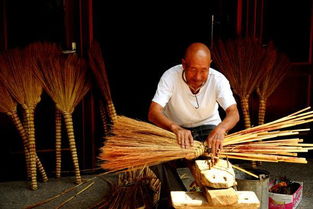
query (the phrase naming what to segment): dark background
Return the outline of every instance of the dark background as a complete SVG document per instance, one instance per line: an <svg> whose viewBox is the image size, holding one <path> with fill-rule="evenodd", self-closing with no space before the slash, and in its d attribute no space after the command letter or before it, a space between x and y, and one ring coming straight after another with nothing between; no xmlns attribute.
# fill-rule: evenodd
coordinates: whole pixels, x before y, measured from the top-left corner
<svg viewBox="0 0 313 209"><path fill-rule="evenodd" d="M165 70L179 63L186 47L193 42L202 42L211 47L215 40L232 38L236 37L237 11L237 1L222 0L200 1L189 1L172 5L167 2L151 1L144 3L93 0L93 11L91 15L93 19L93 39L100 43L108 72L112 95L115 106L119 114L146 121L148 108L160 77ZM293 63L293 69L288 75L285 80L269 99L266 118L267 122L286 115L312 104L311 94L312 90L311 80L312 74L312 0L303 0L299 1L289 0L263 0L263 8L262 24L258 21L254 21L253 13L243 12L242 34L248 34L255 27L264 44L273 40L279 50L287 54ZM46 41L57 42L65 49L69 48L66 35L71 27L72 39L78 46L78 50L84 57L84 49L79 48L80 36L79 19L83 17L78 11L79 3L88 1L71 1L71 8L66 8L65 0L0 0L1 13L0 46L2 51L8 48L22 47L35 41ZM5 114L0 114L0 161L1 167L0 180L25 179L22 143L15 129ZM53 177L54 161L54 104L47 95L43 94L42 99L36 110L36 133L38 154L49 173ZM96 119L95 125L96 131L89 137L90 117L85 113L86 103L77 106L74 116L77 145L82 169L94 168L98 149L102 144L98 113L95 106ZM72 169L69 153L66 149L67 145L66 135L63 136L64 146L63 158L65 162L63 170L67 171ZM258 102L255 93L251 98L251 114L252 124L256 126ZM243 10L254 11L251 0L243 0ZM67 13L73 14L71 24L65 23ZM312 142L312 133L303 136L307 142ZM233 130L239 130L243 128L243 119ZM86 96L85 101L93 98L92 92ZM214 28L212 37L212 15L214 15ZM307 157L312 157L312 154L303 154ZM7 46L3 44L5 38ZM260 19L259 13L256 18ZM7 33L7 37L2 36Z"/></svg>

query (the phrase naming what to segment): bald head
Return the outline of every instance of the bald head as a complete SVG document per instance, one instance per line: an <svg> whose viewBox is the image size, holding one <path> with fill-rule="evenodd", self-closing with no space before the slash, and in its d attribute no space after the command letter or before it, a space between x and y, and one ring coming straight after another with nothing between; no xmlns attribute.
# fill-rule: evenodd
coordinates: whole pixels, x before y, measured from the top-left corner
<svg viewBox="0 0 313 209"><path fill-rule="evenodd" d="M207 46L201 43L192 43L186 50L185 54L185 58L182 59L182 65L184 70L185 80L185 81L193 93L197 93L201 87L202 86L203 86L207 79L209 74L209 70L211 62L211 55L210 51Z"/></svg>
<svg viewBox="0 0 313 209"><path fill-rule="evenodd" d="M190 59L199 58L211 60L211 54L209 49L205 44L201 43L194 43L190 45L189 46L185 51L185 55L184 59L188 62Z"/></svg>

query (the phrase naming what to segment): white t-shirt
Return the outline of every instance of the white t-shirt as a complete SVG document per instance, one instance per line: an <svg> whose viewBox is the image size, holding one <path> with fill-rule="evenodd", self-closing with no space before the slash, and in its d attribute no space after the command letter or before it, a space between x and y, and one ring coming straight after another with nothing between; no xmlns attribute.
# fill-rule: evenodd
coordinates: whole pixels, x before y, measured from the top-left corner
<svg viewBox="0 0 313 209"><path fill-rule="evenodd" d="M218 104L225 110L230 106L236 103L231 90L229 82L224 75L210 67L208 78L205 84L201 88L199 92L195 95L194 95L182 78L183 69L182 65L177 65L164 72L158 84L157 90L152 101L157 103L164 107L164 114L170 119L179 125L185 127L194 127L202 125L218 125L221 121L218 111ZM197 108L199 103L199 108Z"/></svg>

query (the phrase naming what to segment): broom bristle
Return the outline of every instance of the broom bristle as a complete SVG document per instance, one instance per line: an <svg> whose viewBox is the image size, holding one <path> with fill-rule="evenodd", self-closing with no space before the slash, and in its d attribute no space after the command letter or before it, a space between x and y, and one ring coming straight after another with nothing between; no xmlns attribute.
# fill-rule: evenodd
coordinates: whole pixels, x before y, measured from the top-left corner
<svg viewBox="0 0 313 209"><path fill-rule="evenodd" d="M1 81L0 84L0 112L6 113L9 112L15 112L17 107L17 103L15 102L6 88L2 83ZM0 66L0 70L1 72L1 68Z"/></svg>
<svg viewBox="0 0 313 209"><path fill-rule="evenodd" d="M42 88L40 83L38 79L34 76L33 71L34 64L25 50L13 49L3 53L0 57L0 63L1 69L0 74L0 78L3 83L17 102L25 107L34 108L40 100L40 97L42 92Z"/></svg>
<svg viewBox="0 0 313 209"><path fill-rule="evenodd" d="M193 147L186 149L181 148L177 143L174 134L151 124L122 116L119 116L113 127L113 135L106 138L105 145L102 147L99 159L103 161L101 167L112 172L127 170L147 166L155 165L172 160L189 157L190 159L206 153L202 143L196 141ZM313 144L306 144L302 147L300 139L280 139L279 137L295 135L302 131L306 131L309 129L280 130L285 128L308 123L313 121L313 112L303 112L299 111L298 114L293 114L277 120L270 123L234 133L225 137L224 144L224 149L220 153L220 157L225 157L248 160L252 160L276 162L281 162L306 163L306 159L295 157L293 153L301 152L305 152L313 148ZM200 154L194 152L199 152L200 149Z"/></svg>
<svg viewBox="0 0 313 209"><path fill-rule="evenodd" d="M41 68L36 70L35 72L37 76L40 80L45 90L54 101L59 109L66 112L71 113L73 112L76 106L82 99L89 90L91 86L91 84L88 78L85 64L82 59L79 58L75 55L68 55L68 58L60 57L53 57L41 63Z"/></svg>

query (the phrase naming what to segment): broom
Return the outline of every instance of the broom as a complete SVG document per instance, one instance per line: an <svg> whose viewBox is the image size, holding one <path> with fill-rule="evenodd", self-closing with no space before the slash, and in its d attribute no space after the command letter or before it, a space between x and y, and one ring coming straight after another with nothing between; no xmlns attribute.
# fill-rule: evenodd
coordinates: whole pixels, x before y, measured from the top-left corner
<svg viewBox="0 0 313 209"><path fill-rule="evenodd" d="M102 99L100 105L101 116L104 126L105 133L106 132L108 132L106 127L108 123L106 119L104 104L106 104L106 108L111 121L114 123L116 121L117 117L116 111L113 102L110 89L108 76L106 71L105 64L103 59L102 52L100 46L98 42L94 41L91 45L88 51L89 64L98 85L99 91L102 97Z"/></svg>
<svg viewBox="0 0 313 209"><path fill-rule="evenodd" d="M191 159L201 155L207 155L205 145L195 140L194 147L183 149L177 144L175 134L145 122L132 119L122 116L118 116L117 120L113 127L113 135L106 138L107 140L105 144L101 149L99 159L103 161L101 167L111 172L125 171L158 164L172 160L183 158ZM308 129L282 130L286 128L311 122L313 121L313 111L305 112L308 109L305 109L272 122L227 135L224 140L224 149L220 153L220 157L225 157L244 160L278 162L306 163L305 158L300 158L296 157L296 152L305 152L313 148L313 144L301 144L302 140L298 139L292 139L276 140L272 138L296 135L303 131L308 131ZM258 142L262 139L267 141Z"/></svg>
<svg viewBox="0 0 313 209"><path fill-rule="evenodd" d="M58 57L62 55L61 53L62 51L60 47L56 44L55 43L43 42L35 42L33 43L28 45L26 49L31 56L34 60L34 62L36 65L36 69L40 69L41 67L40 63L44 62L48 59L52 57ZM56 176L57 178L61 177L61 155L62 133L62 114L56 107L55 109L55 145L56 167Z"/></svg>
<svg viewBox="0 0 313 209"><path fill-rule="evenodd" d="M24 148L26 165L27 171L27 175L30 179L31 178L30 165L30 159L29 146L28 141L27 134L21 122L17 113L17 104L13 99L1 81L0 84L0 112L2 112L6 114L10 117L18 132L22 139L23 144ZM48 179L44 167L43 167L41 162L37 155L38 154L35 154L36 160L36 164L39 171L42 176L43 181L46 182Z"/></svg>
<svg viewBox="0 0 313 209"><path fill-rule="evenodd" d="M24 50L13 49L13 50L7 52L2 54L0 60L0 65L2 68L0 75L0 79L7 88L13 97L22 107L25 112L27 127L28 140L29 146L30 159L31 181L31 189L35 190L38 188L37 184L36 161L35 131L34 118L34 113L36 105L39 103L42 90L41 84L35 77L32 72L33 64L31 59L28 59L27 54Z"/></svg>
<svg viewBox="0 0 313 209"><path fill-rule="evenodd" d="M56 104L57 109L61 111L64 117L69 141L72 158L73 161L76 179L76 183L80 183L81 179L75 141L74 130L73 125L72 114L74 110L77 105L82 99L90 89L91 85L88 78L85 64L82 59L77 57L74 53L65 58L63 57L52 57L47 60L41 63L41 67L35 71L37 76L41 82L45 90L48 94L53 100Z"/></svg>
<svg viewBox="0 0 313 209"><path fill-rule="evenodd" d="M245 128L251 127L251 123L249 111L249 99L251 94L255 89L260 80L267 72L271 68L273 61L272 51L262 47L258 40L248 37L246 38L240 38L233 40L227 40L225 41L219 40L216 46L213 50L212 56L217 66L221 71L229 80L235 94L239 96L243 115Z"/></svg>
<svg viewBox="0 0 313 209"><path fill-rule="evenodd" d="M259 97L259 102L258 123L259 125L264 123L266 108L267 99L268 99L271 94L272 94L282 81L286 75L288 70L289 70L291 65L288 58L285 54L278 52L275 48L271 42L268 48L269 48L269 50L273 51L273 54L276 54L275 59L276 57L274 64L270 70L265 75L260 81L260 82L257 86L256 90Z"/></svg>

